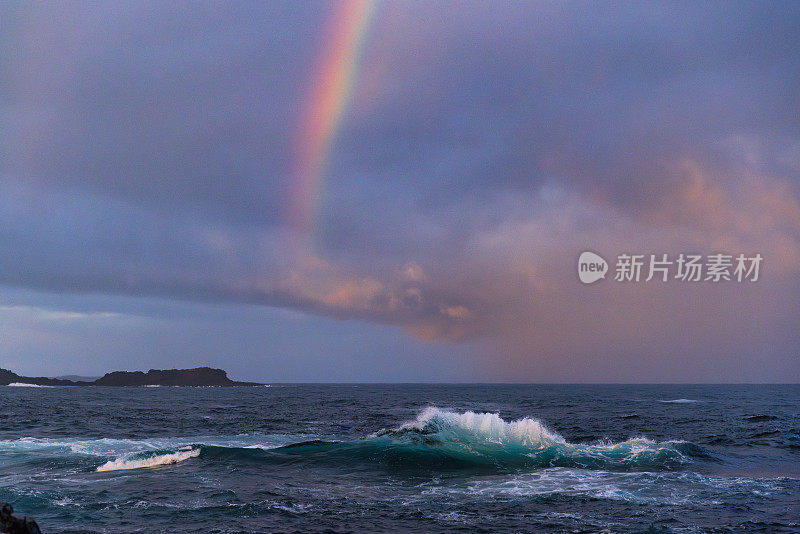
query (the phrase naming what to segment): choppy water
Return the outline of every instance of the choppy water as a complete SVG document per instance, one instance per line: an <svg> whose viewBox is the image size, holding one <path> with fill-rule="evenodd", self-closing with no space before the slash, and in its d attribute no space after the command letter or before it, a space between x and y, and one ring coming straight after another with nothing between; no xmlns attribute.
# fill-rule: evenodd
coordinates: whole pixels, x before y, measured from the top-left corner
<svg viewBox="0 0 800 534"><path fill-rule="evenodd" d="M800 532L800 386L359 385L276 385L266 388L48 388L0 387L0 499L37 518L44 532L291 532L296 531L511 532Z"/></svg>

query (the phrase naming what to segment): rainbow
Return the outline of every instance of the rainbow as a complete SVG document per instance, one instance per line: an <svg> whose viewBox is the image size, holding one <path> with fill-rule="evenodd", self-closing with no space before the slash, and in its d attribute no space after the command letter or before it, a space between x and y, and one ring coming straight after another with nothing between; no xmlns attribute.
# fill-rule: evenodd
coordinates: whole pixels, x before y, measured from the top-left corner
<svg viewBox="0 0 800 534"><path fill-rule="evenodd" d="M299 131L297 160L290 195L290 208L287 216L289 225L298 237L310 245L320 200L326 164L338 129L352 97L352 92L358 72L360 53L374 10L375 0L339 0L333 3L333 10L318 67L313 77L308 101Z"/></svg>

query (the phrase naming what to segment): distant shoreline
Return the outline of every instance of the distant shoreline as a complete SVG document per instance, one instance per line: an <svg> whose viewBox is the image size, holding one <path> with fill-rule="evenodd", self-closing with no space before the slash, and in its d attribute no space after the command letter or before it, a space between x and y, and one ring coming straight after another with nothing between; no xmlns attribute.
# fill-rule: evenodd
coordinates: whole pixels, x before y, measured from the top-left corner
<svg viewBox="0 0 800 534"><path fill-rule="evenodd" d="M145 373L141 371L116 371L110 372L93 381L77 380L72 380L64 378L32 377L22 376L5 369L0 369L0 385L61 386L75 386L79 387L100 386L132 387L145 386L211 386L220 387L243 386L263 386L263 383L234 381L228 378L226 371L208 367L197 367L199 368L161 370L151 369Z"/></svg>

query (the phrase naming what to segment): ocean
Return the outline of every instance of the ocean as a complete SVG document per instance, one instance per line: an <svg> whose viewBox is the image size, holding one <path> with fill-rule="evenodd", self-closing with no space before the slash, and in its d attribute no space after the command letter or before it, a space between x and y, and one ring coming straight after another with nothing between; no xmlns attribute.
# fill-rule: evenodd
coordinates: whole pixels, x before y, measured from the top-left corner
<svg viewBox="0 0 800 534"><path fill-rule="evenodd" d="M800 532L800 385L277 385L267 387L200 388L182 387L0 387L0 501L10 501L19 513L34 515L44 533L69 533L444 532L644 532L657 533Z"/></svg>

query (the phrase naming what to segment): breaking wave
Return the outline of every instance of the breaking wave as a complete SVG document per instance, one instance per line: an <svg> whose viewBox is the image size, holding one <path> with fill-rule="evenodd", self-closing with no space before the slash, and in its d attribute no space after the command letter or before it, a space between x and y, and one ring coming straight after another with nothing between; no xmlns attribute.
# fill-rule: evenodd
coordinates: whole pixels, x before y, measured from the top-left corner
<svg viewBox="0 0 800 534"><path fill-rule="evenodd" d="M699 457L710 458L709 453L700 447L685 441L656 442L645 438L636 438L614 443L605 442L590 444L570 443L536 419L528 418L505 422L498 414L469 412L456 413L428 407L413 422L405 424L397 429L378 433L372 438L388 445L411 447L421 451L432 451L459 461L509 466L602 468L606 469L645 468L669 468L692 462Z"/></svg>
<svg viewBox="0 0 800 534"><path fill-rule="evenodd" d="M100 472L107 471L127 470L143 468L151 468L174 464L199 456L200 452L199 448L188 447L188 448L176 451L158 451L139 453L117 459L106 463L98 467L96 471Z"/></svg>
<svg viewBox="0 0 800 534"><path fill-rule="evenodd" d="M571 443L532 417L507 422L495 413L452 412L430 407L421 412L415 419L396 428L383 430L361 439L339 441L308 435L260 435L216 436L131 440L105 439L87 440L27 439L0 442L0 449L21 453L32 448L56 457L73 456L83 467L102 472L165 466L181 463L192 458L208 462L296 463L348 465L359 468L384 467L394 469L452 470L471 467L479 469L525 471L554 467L620 471L670 470L701 460L717 460L709 451L686 441L658 442L641 437L618 442Z"/></svg>
<svg viewBox="0 0 800 534"><path fill-rule="evenodd" d="M430 407L426 409L414 420L393 429L380 431L363 439L346 441L306 440L267 449L234 450L217 447L202 447L201 458L233 459L240 461L298 462L321 463L368 468L375 465L404 470L447 470L469 468L498 471L514 471L556 467L629 471L674 469L702 459L711 460L716 459L703 448L685 441L656 442L645 438L635 438L620 442L584 444L569 442L536 419L526 418L506 422L498 414L469 412L457 413Z"/></svg>

